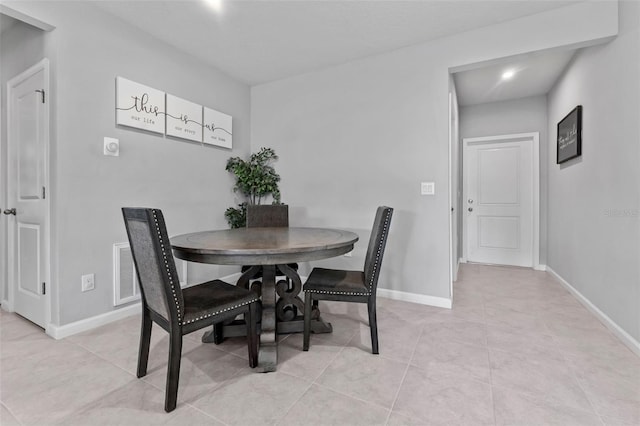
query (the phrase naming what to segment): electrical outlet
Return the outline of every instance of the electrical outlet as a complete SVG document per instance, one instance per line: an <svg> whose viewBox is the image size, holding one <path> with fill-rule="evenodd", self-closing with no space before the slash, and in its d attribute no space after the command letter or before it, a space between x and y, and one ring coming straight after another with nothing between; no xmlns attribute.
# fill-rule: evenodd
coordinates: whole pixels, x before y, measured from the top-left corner
<svg viewBox="0 0 640 426"><path fill-rule="evenodd" d="M93 290L95 287L95 274L86 274L81 277L81 288L82 292L87 292L85 291Z"/></svg>

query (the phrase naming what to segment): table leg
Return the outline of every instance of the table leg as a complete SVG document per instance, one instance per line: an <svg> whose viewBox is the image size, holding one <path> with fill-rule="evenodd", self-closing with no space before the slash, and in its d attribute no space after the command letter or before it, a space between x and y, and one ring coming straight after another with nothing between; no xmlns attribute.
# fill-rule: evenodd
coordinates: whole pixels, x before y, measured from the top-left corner
<svg viewBox="0 0 640 426"><path fill-rule="evenodd" d="M258 367L260 371L265 372L275 371L277 364L277 347L276 324L276 311L275 313L276 301L275 275L276 265L264 265L263 269L262 288L261 292L262 300L262 316L261 323L260 344L258 356Z"/></svg>

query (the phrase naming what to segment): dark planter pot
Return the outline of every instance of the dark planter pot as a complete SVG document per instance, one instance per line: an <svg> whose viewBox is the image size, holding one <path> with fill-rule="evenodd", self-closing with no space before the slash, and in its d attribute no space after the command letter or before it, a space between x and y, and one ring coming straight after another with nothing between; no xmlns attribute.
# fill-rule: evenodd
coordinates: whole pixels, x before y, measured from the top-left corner
<svg viewBox="0 0 640 426"><path fill-rule="evenodd" d="M246 227L287 227L289 222L288 217L288 205L283 204L277 205L263 205L248 205L247 210Z"/></svg>

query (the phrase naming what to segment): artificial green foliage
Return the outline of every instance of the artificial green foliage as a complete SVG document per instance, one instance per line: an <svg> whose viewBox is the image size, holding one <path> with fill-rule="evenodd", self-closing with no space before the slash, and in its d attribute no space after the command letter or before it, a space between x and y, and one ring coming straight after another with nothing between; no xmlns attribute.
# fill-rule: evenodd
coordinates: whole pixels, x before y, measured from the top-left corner
<svg viewBox="0 0 640 426"><path fill-rule="evenodd" d="M246 206L249 204L253 205L260 204L265 197L271 195L273 199L272 204L281 204L279 185L280 177L276 172L271 163L279 158L273 149L263 147L256 153L250 155L248 162L238 157L233 157L228 160L226 166L226 170L234 174L236 181L234 188L234 192L239 192L245 196L247 201L239 205L240 208L230 207L225 211L225 216L229 224L233 228L245 227L246 223Z"/></svg>
<svg viewBox="0 0 640 426"><path fill-rule="evenodd" d="M248 203L244 202L240 204L239 203L238 208L230 207L225 211L225 217L231 228L241 228L246 226L246 216L247 204Z"/></svg>

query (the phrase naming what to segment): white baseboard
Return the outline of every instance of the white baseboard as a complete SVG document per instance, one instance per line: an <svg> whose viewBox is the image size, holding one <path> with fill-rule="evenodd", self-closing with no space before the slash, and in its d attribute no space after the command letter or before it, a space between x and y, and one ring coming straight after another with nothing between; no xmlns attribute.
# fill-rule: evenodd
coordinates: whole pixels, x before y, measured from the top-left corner
<svg viewBox="0 0 640 426"><path fill-rule="evenodd" d="M45 330L46 334L55 339L61 339L76 334L96 328L141 312L140 302L138 302L112 311L81 320L68 324L60 326L51 324ZM221 278L221 280L232 283L235 283L242 273L235 273ZM8 302L2 302L2 309L9 310Z"/></svg>
<svg viewBox="0 0 640 426"><path fill-rule="evenodd" d="M452 308L452 303L451 299L444 298L400 291L378 288L377 293L378 296L396 300L411 302L426 305L450 309Z"/></svg>
<svg viewBox="0 0 640 426"><path fill-rule="evenodd" d="M50 324L45 330L46 334L56 339L61 339L69 336L96 328L141 312L140 302L138 302L115 310L61 326L54 325ZM220 279L231 283L235 283L241 274L235 273L221 278ZM4 301L2 308L5 308Z"/></svg>
<svg viewBox="0 0 640 426"><path fill-rule="evenodd" d="M377 291L378 296L396 300L404 301L427 305L438 307L451 309L452 304L450 299L443 298L425 295L386 289L378 288ZM240 276L240 273L236 273L219 279L232 283L236 282ZM307 280L308 276L302 275L300 277L303 284ZM301 297L303 297L301 292Z"/></svg>
<svg viewBox="0 0 640 426"><path fill-rule="evenodd" d="M640 343L636 340L618 325L609 317L598 308L549 266L547 266L546 271L559 281L582 305L599 319L603 324L608 329L617 337L633 352L640 357Z"/></svg>
<svg viewBox="0 0 640 426"><path fill-rule="evenodd" d="M130 316L141 313L141 307L139 302L116 310L85 319L61 326L49 324L45 330L46 334L55 339L60 339L82 332L93 329Z"/></svg>
<svg viewBox="0 0 640 426"><path fill-rule="evenodd" d="M13 305L7 300L3 300L0 302L1 306L1 309L7 312L14 312Z"/></svg>
<svg viewBox="0 0 640 426"><path fill-rule="evenodd" d="M124 318L141 313L140 303L135 303L115 310L61 326L51 324L45 329L46 334L55 339L60 339L99 327ZM451 309L452 304L450 299L386 289L378 288L377 295L381 297L427 305L443 308ZM242 273L234 273L219 279L231 283L235 283ZM3 301L2 309L9 310ZM306 281L306 276L301 276L302 282Z"/></svg>
<svg viewBox="0 0 640 426"><path fill-rule="evenodd" d="M242 274L241 272L237 272L217 279L224 281L228 283L236 283L239 278L240 278Z"/></svg>

